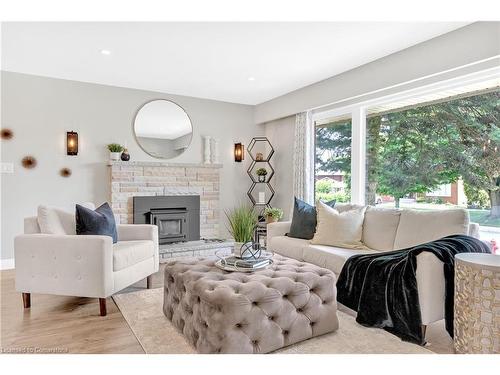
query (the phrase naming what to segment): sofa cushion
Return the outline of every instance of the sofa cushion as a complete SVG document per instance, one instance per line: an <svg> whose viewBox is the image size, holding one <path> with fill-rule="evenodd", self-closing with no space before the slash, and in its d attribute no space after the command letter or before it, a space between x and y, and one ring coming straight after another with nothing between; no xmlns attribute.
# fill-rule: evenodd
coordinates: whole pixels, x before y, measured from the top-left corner
<svg viewBox="0 0 500 375"><path fill-rule="evenodd" d="M321 267L326 268L334 272L338 276L340 273L344 264L348 258L354 255L376 253L376 250L366 249L351 249L320 245L311 245L303 250L303 260Z"/></svg>
<svg viewBox="0 0 500 375"><path fill-rule="evenodd" d="M113 270L118 271L129 267L154 256L155 249L154 242L150 240L136 240L132 241L119 241L113 245Z"/></svg>
<svg viewBox="0 0 500 375"><path fill-rule="evenodd" d="M39 205L37 211L37 219L40 229L40 233L46 234L65 235L76 235L76 226L75 213L73 209L67 210L63 208L44 205ZM89 209L95 209L94 203L87 202L80 204Z"/></svg>
<svg viewBox="0 0 500 375"><path fill-rule="evenodd" d="M402 211L393 249L402 249L414 246L439 239L446 236L456 234L468 234L469 220L469 213L464 209L451 209L447 210L431 210L427 211L407 210Z"/></svg>
<svg viewBox="0 0 500 375"><path fill-rule="evenodd" d="M295 197L294 202L294 207L291 225L290 230L286 235L293 238L297 238L309 240L313 237L316 227L317 220L316 215L316 208L299 199Z"/></svg>
<svg viewBox="0 0 500 375"><path fill-rule="evenodd" d="M350 211L355 209L359 209L366 206L348 203L336 203L334 207L337 211L341 213L343 212Z"/></svg>
<svg viewBox="0 0 500 375"><path fill-rule="evenodd" d="M305 248L309 245L310 241L302 239L292 238L285 236L277 236L271 238L268 245L269 249L279 254L298 260L302 261L304 248Z"/></svg>
<svg viewBox="0 0 500 375"><path fill-rule="evenodd" d="M326 245L350 248L366 248L361 241L363 224L366 207L343 212L341 213L319 201L317 202L318 222L316 232L311 242L313 244Z"/></svg>
<svg viewBox="0 0 500 375"><path fill-rule="evenodd" d="M337 199L332 199L334 200L326 201L321 201L330 207L333 208L335 208L336 200Z"/></svg>
<svg viewBox="0 0 500 375"><path fill-rule="evenodd" d="M377 208L369 206L366 211L363 226L363 233L362 242L369 248L381 251L390 251L394 249L394 244L402 210L398 209L389 209Z"/></svg>

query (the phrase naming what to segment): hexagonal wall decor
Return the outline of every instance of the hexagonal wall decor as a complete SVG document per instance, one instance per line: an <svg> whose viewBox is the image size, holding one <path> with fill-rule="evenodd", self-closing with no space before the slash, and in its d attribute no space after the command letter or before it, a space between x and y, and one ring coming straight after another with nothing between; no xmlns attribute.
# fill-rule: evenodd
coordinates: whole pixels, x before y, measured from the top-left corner
<svg viewBox="0 0 500 375"><path fill-rule="evenodd" d="M252 160L247 172L252 182L247 194L254 207L258 207L261 215L264 208L267 207L271 207L271 202L275 194L275 192L270 183L275 171L270 162L270 160L274 153L274 148L266 137L256 137L252 139L247 148L247 152ZM259 180L257 173L257 171L262 168L266 169L267 173L264 179ZM263 195L264 199L262 202L259 198Z"/></svg>
<svg viewBox="0 0 500 375"><path fill-rule="evenodd" d="M271 180L275 172L273 168L269 162L260 163L255 161L252 161L247 171L247 172L251 179L253 183L265 183ZM257 174L257 170L262 168L266 169L267 173L265 177L264 181L259 181L259 177Z"/></svg>
<svg viewBox="0 0 500 375"><path fill-rule="evenodd" d="M275 195L275 191L269 183L263 183L261 184L257 183L253 183L249 190L247 194L251 201L254 206L262 206L271 207L270 203L274 196ZM262 195L265 199L260 199Z"/></svg>
<svg viewBox="0 0 500 375"><path fill-rule="evenodd" d="M260 162L269 162L269 161L274 153L274 149L269 141L266 137L254 137L250 143L247 149L247 151L253 161Z"/></svg>

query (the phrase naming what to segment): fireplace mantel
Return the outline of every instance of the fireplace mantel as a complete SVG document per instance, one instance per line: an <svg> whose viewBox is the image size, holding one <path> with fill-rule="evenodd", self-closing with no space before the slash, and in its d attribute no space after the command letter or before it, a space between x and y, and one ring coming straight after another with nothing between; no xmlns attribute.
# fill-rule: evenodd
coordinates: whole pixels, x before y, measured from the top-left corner
<svg viewBox="0 0 500 375"><path fill-rule="evenodd" d="M110 170L110 197L112 208L120 223L133 223L133 196L191 195L195 194L200 196L200 235L204 238L215 238L219 236L219 198L220 170L223 164L180 163L131 161L114 161L108 163Z"/></svg>
<svg viewBox="0 0 500 375"><path fill-rule="evenodd" d="M107 166L119 166L119 167L123 166L128 167L126 166L147 167L171 167L192 168L213 168L217 169L222 168L223 164L215 164L193 163L175 163L167 162L145 161L109 161Z"/></svg>

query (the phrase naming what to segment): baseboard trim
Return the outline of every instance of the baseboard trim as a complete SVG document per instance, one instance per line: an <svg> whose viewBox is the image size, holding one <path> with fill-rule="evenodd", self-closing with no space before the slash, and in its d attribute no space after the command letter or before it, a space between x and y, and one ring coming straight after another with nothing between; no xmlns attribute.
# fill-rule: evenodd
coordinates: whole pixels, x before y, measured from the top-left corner
<svg viewBox="0 0 500 375"><path fill-rule="evenodd" d="M13 269L15 268L15 265L14 258L9 258L11 259L0 259L0 270L4 270Z"/></svg>

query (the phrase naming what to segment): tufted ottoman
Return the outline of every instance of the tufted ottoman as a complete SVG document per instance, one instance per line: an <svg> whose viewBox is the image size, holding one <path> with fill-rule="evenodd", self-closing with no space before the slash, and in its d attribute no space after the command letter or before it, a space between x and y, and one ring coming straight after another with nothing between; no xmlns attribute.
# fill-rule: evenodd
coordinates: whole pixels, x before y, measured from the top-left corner
<svg viewBox="0 0 500 375"><path fill-rule="evenodd" d="M165 270L164 297L164 313L200 353L266 353L337 329L335 274L330 271L311 264L275 255L273 265L267 269L251 273L229 272L223 271L214 266L214 258L180 260L167 263Z"/></svg>

